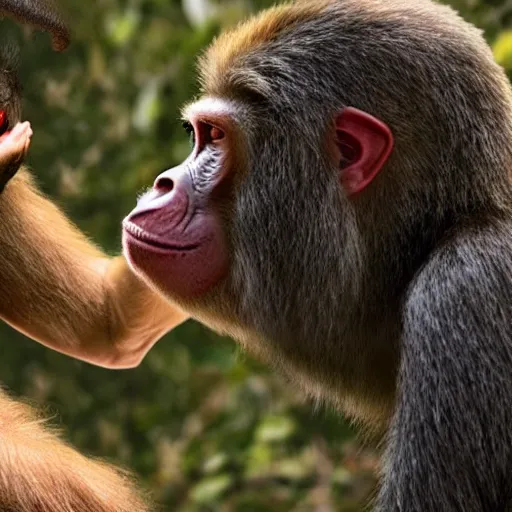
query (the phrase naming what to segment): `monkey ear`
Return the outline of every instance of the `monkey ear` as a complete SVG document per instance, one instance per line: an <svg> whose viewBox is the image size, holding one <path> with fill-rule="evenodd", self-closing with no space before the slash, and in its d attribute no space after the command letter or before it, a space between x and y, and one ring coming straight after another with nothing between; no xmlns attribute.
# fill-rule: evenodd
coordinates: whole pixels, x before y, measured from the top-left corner
<svg viewBox="0 0 512 512"><path fill-rule="evenodd" d="M387 160L393 148L394 142L392 132L386 124L367 113L352 107L348 107L343 109L336 119L335 126L340 159L340 169L342 183L348 194L352 195L361 191L374 179Z"/></svg>

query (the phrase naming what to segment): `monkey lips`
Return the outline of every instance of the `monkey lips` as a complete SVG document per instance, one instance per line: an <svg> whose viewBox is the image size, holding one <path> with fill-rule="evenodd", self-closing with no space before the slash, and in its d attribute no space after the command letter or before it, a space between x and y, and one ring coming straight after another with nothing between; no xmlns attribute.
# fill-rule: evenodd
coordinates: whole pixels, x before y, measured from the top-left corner
<svg viewBox="0 0 512 512"><path fill-rule="evenodd" d="M208 210L194 191L191 179L187 172L180 172L180 167L161 174L156 181L153 190L142 196L136 207L123 222L123 247L125 255L135 270L153 282L158 282L167 293L178 298L190 298L204 294L222 278L228 267L228 254L223 232L216 215Z"/></svg>

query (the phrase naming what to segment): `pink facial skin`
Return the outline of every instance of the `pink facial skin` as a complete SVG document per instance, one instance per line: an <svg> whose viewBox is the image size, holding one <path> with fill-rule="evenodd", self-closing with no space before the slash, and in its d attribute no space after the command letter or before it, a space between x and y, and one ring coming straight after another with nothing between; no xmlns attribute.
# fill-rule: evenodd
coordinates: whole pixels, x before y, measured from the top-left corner
<svg viewBox="0 0 512 512"><path fill-rule="evenodd" d="M229 257L224 234L216 215L208 210L203 203L203 196L198 197L189 173L185 165L163 173L157 179L152 192L143 196L138 205L123 222L123 244L124 252L132 266L169 295L184 298L192 298L203 294L219 281L227 270Z"/></svg>
<svg viewBox="0 0 512 512"><path fill-rule="evenodd" d="M185 299L192 299L205 293L225 275L229 267L229 254L227 241L219 218L213 209L211 197L214 190L226 175L227 161L227 139L220 123L202 122L194 115L188 128L193 130L195 142L194 151L182 165L164 172L156 179L152 191L143 196L136 207L123 222L123 243L124 253L133 268L170 296Z"/></svg>

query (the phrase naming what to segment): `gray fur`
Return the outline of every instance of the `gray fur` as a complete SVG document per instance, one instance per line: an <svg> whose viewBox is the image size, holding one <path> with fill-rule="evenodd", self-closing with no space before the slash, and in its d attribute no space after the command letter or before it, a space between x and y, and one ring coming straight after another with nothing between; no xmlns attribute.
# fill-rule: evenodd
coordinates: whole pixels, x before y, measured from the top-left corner
<svg viewBox="0 0 512 512"><path fill-rule="evenodd" d="M345 0L331 3L307 19L282 29L267 41L236 57L219 82L204 81L206 95L227 96L238 103L237 120L245 129L250 173L238 182L230 233L234 254L231 274L221 290L190 307L199 319L238 338L246 348L274 363L315 398L329 399L347 413L375 428L389 429L383 485L375 508L380 511L504 512L512 497L512 232L510 172L512 168L512 95L509 83L478 30L462 21L451 9L426 1ZM348 199L340 185L339 168L331 150L334 139L333 119L343 106L355 106L387 122L395 135L396 147L385 168L366 191Z"/></svg>

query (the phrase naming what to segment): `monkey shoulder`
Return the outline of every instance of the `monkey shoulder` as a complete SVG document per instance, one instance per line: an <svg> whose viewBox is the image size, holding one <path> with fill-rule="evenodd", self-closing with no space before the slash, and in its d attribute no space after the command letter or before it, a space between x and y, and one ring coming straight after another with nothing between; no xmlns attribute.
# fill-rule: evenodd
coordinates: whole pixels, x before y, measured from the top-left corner
<svg viewBox="0 0 512 512"><path fill-rule="evenodd" d="M399 403L411 429L424 440L419 444L425 447L429 442L432 453L443 453L453 460L458 471L464 470L484 479L479 486L485 494L496 486L496 482L480 468L496 467L498 460L502 461L502 468L512 464L512 430L504 430L500 427L512 423L512 308L512 222L492 220L459 226L437 248L411 285L404 303L399 374ZM431 429L437 429L436 443L432 442ZM474 468L464 467L467 460L474 461ZM491 444L491 439L501 439L501 444ZM459 428L458 432L450 418L455 418ZM500 474L500 479L509 474L508 470ZM412 417L422 419L417 425ZM483 510L497 510L494 506ZM482 444L482 435L486 441Z"/></svg>
<svg viewBox="0 0 512 512"><path fill-rule="evenodd" d="M482 335L487 336L505 337L512 342L512 285L512 220L496 218L468 222L454 229L433 252L426 263L413 280L406 295L404 306L405 324L420 329L439 331L439 335L446 336L449 331L452 336Z"/></svg>
<svg viewBox="0 0 512 512"><path fill-rule="evenodd" d="M512 288L512 222L494 218L459 224L437 247L411 284L404 302L397 405L393 436L397 441L389 451L393 478L385 480L382 493L384 505L378 510L395 510L400 490L401 510L435 510L456 510L446 505L456 498L461 500L457 510L504 510L503 504L508 498L509 484L504 491L503 483L510 482L510 469L512 462L512 431L509 427L512 422ZM440 494L425 494L424 478L411 479L410 475L427 475L430 489L435 488ZM397 483L395 476L404 479Z"/></svg>

